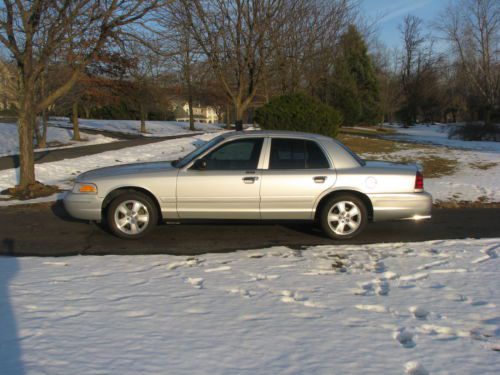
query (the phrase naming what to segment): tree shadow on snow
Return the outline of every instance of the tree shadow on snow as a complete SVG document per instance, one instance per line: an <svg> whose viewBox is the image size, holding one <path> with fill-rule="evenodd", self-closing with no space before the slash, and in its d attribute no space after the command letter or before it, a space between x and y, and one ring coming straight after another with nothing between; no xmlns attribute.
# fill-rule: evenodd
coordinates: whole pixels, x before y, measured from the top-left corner
<svg viewBox="0 0 500 375"><path fill-rule="evenodd" d="M21 357L21 350L16 321L12 305L10 299L9 283L15 276L19 270L19 266L17 258L9 256L14 253L15 241L7 238L2 240L0 256L0 373L12 375L21 375L25 373Z"/></svg>

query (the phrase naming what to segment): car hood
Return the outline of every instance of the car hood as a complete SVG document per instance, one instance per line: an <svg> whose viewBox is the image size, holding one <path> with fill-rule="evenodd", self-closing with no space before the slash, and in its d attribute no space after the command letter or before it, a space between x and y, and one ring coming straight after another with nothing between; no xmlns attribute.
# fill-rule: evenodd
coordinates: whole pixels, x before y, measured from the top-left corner
<svg viewBox="0 0 500 375"><path fill-rule="evenodd" d="M139 163L120 165L91 170L82 174L77 177L76 181L86 181L91 182L101 178L105 178L128 175L140 175L162 173L175 169L170 162L151 162L147 163Z"/></svg>

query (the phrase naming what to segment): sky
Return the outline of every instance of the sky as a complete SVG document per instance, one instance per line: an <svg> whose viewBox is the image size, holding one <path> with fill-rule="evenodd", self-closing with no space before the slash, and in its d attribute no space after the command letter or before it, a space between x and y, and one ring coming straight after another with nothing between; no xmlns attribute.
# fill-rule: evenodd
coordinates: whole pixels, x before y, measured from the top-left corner
<svg viewBox="0 0 500 375"><path fill-rule="evenodd" d="M402 22L404 17L408 14L414 15L420 18L424 21L424 33L430 30L429 23L437 18L445 9L449 3L458 0L361 0L361 10L365 16L370 20L378 20L379 39L389 47L401 46L401 36L398 27Z"/></svg>

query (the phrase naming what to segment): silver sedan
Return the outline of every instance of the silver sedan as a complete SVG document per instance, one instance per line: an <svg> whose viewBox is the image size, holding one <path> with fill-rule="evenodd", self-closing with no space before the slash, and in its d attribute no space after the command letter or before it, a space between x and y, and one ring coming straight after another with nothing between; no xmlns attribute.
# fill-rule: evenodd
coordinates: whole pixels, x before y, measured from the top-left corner
<svg viewBox="0 0 500 375"><path fill-rule="evenodd" d="M177 161L133 164L109 167L89 171L78 176L73 189L64 199L66 209L73 217L93 221L105 221L113 233L121 238L136 239L150 232L159 221L180 222L194 219L275 220L297 220L316 221L327 235L335 239L347 239L359 235L369 222L398 219L417 219L430 218L432 197L423 190L423 175L416 165L363 160L338 141L321 135L293 132L269 131L224 133Z"/></svg>

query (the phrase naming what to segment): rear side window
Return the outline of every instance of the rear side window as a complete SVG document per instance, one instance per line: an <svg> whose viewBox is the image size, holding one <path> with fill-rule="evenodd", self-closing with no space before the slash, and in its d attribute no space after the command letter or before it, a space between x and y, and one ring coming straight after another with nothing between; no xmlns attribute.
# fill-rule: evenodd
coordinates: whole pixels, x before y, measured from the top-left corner
<svg viewBox="0 0 500 375"><path fill-rule="evenodd" d="M294 169L326 169L330 167L327 159L320 147L315 142L311 141L296 139L282 139L277 138L272 139L271 146L270 162L269 169L279 170Z"/></svg>

